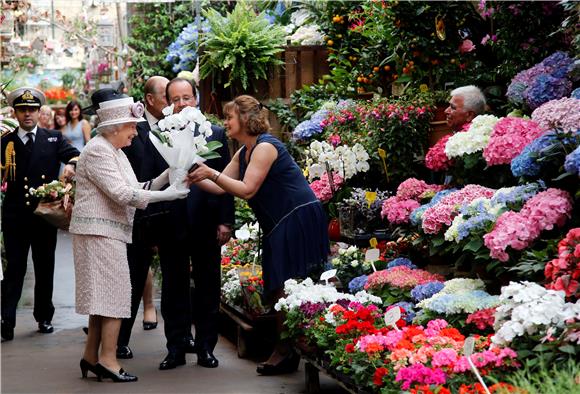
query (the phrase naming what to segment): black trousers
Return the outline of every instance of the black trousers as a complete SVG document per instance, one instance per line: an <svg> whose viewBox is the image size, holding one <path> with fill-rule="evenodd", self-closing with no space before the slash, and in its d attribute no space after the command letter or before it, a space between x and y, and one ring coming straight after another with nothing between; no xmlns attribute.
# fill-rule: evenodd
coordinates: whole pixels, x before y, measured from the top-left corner
<svg viewBox="0 0 580 394"><path fill-rule="evenodd" d="M30 212L23 212L16 218L4 219L2 225L7 264L1 284L1 294L2 320L6 325L14 327L16 323L16 312L18 303L21 297L29 252L31 248L35 275L34 298L34 306L33 315L37 322L52 320L55 308L52 302L55 259L55 251L57 239L57 229L38 216Z"/></svg>
<svg viewBox="0 0 580 394"><path fill-rule="evenodd" d="M189 258L186 239L175 234L175 223L173 223L170 215L160 215L150 222L146 221L136 222L134 228L134 243L128 245L128 259L132 289L131 318L123 319L118 340L118 346L129 344L132 328L134 324L145 285L148 270L153 259L152 246L157 245L159 253L162 276L161 311L164 321L164 330L167 342L167 349L171 352L183 352L186 339L190 333L191 320L190 293L190 279Z"/></svg>
<svg viewBox="0 0 580 394"><path fill-rule="evenodd" d="M203 350L213 351L217 343L218 338L219 311L221 292L221 249L217 242L216 235L216 230L206 232L202 236L198 236L190 242L190 250L192 265L191 275L194 281L194 287L191 292L192 316L192 321L195 327L195 341L198 349Z"/></svg>

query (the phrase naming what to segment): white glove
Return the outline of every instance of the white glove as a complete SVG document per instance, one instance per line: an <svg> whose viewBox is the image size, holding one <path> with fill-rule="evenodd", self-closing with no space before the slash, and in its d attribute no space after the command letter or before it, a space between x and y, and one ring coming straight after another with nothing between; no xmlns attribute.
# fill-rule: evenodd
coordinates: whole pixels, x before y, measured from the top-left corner
<svg viewBox="0 0 580 394"><path fill-rule="evenodd" d="M176 189L175 185L170 185L167 189L160 191L150 191L151 195L149 203L153 203L163 201L169 201L173 200L186 198L190 190L191 189L179 190Z"/></svg>
<svg viewBox="0 0 580 394"><path fill-rule="evenodd" d="M151 186L150 190L158 191L168 183L169 183L169 168L164 171L157 177L152 180L151 182Z"/></svg>

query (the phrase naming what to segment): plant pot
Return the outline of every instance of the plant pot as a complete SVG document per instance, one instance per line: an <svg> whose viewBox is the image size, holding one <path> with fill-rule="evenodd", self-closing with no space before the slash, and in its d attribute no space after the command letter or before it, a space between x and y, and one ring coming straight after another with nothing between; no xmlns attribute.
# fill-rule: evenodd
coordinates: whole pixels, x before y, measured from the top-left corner
<svg viewBox="0 0 580 394"><path fill-rule="evenodd" d="M337 242L341 240L340 221L336 218L332 218L329 223L328 228L329 240Z"/></svg>
<svg viewBox="0 0 580 394"><path fill-rule="evenodd" d="M429 146L435 145L439 140L445 136L453 133L452 129L448 125L446 119L441 121L431 121L430 123L431 129L429 135Z"/></svg>

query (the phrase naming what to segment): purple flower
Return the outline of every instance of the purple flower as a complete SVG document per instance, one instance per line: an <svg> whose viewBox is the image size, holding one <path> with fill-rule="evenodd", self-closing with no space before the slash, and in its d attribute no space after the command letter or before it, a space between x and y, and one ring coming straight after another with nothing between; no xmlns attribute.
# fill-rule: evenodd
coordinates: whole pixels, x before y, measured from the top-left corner
<svg viewBox="0 0 580 394"><path fill-rule="evenodd" d="M558 78L547 74L544 74L537 77L533 84L524 92L524 97L526 97L530 108L534 109L549 101L556 100L569 95L572 89L572 83L570 80L563 78Z"/></svg>
<svg viewBox="0 0 580 394"><path fill-rule="evenodd" d="M576 149L566 156L564 167L567 172L574 174L580 177L580 146L576 148Z"/></svg>
<svg viewBox="0 0 580 394"><path fill-rule="evenodd" d="M324 311L328 305L325 303L312 303L308 301L300 305L300 310L302 314L306 317L310 319Z"/></svg>
<svg viewBox="0 0 580 394"><path fill-rule="evenodd" d="M411 296L417 303L425 299L430 298L442 290L445 285L441 282L429 282L424 284L415 286L411 291Z"/></svg>
<svg viewBox="0 0 580 394"><path fill-rule="evenodd" d="M417 266L412 263L410 259L399 257L401 258L396 258L390 261L387 266L387 270L398 266L404 266L413 269L417 269Z"/></svg>

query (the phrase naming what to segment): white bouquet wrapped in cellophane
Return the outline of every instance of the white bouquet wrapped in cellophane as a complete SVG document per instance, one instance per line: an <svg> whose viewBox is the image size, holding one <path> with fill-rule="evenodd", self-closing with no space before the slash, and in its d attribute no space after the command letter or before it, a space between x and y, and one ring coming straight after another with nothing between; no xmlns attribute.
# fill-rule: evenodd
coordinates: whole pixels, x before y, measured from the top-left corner
<svg viewBox="0 0 580 394"><path fill-rule="evenodd" d="M201 112L196 107L184 107L181 112L173 114L173 105L162 109L165 117L158 122L159 130L151 130L158 140L155 144L156 148L168 164L170 168L170 184L175 184L178 188L186 188L184 181L190 168L194 165L209 159L220 157L216 150L222 147L222 143L218 141L206 141L212 134L211 124Z"/></svg>

